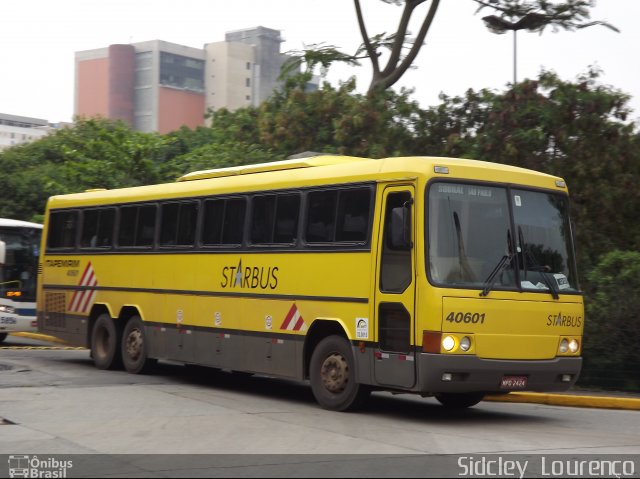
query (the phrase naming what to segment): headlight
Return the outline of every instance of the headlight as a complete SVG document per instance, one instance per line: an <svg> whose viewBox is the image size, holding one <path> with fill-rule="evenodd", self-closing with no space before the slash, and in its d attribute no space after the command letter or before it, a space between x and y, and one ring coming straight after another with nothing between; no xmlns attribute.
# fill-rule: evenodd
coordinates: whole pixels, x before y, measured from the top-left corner
<svg viewBox="0 0 640 479"><path fill-rule="evenodd" d="M8 314L15 314L15 308L12 307L7 305L0 305L0 312Z"/></svg>
<svg viewBox="0 0 640 479"><path fill-rule="evenodd" d="M469 350L471 346L471 341L469 337L465 336L460 341L460 348L465 352Z"/></svg>
<svg viewBox="0 0 640 479"><path fill-rule="evenodd" d="M444 350L446 351L450 351L454 349L456 343L455 339L451 336L446 336L442 341L442 345Z"/></svg>
<svg viewBox="0 0 640 479"><path fill-rule="evenodd" d="M566 339L562 339L562 340L559 347L559 352L563 354L567 352L569 349L569 341Z"/></svg>
<svg viewBox="0 0 640 479"><path fill-rule="evenodd" d="M576 339L572 339L569 343L569 345L568 346L571 353L576 353L579 349L579 344L577 340Z"/></svg>

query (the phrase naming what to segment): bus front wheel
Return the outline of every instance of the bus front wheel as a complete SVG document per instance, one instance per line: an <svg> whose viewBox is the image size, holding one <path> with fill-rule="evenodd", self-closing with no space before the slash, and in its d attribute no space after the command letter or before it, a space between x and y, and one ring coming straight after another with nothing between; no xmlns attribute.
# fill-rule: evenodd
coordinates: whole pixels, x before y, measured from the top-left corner
<svg viewBox="0 0 640 479"><path fill-rule="evenodd" d="M100 369L107 370L117 369L121 368L120 340L118 330L114 321L107 313L100 315L97 319L92 330L91 343L91 351L95 366Z"/></svg>
<svg viewBox="0 0 640 479"><path fill-rule="evenodd" d="M310 366L310 381L313 394L320 405L325 409L339 411L355 410L362 406L370 394L370 387L357 383L355 376L355 365L352 350L348 341L341 336L333 335L325 338L316 346L311 357Z"/></svg>
<svg viewBox="0 0 640 479"><path fill-rule="evenodd" d="M139 316L134 316L129 319L123 331L121 350L122 348L122 358L125 369L130 373L135 374L146 374L150 373L157 362L157 360L148 357L147 353L148 345L145 334L144 323Z"/></svg>
<svg viewBox="0 0 640 479"><path fill-rule="evenodd" d="M6 333L0 333L0 343L4 342L4 341L7 337L8 334Z"/></svg>
<svg viewBox="0 0 640 479"><path fill-rule="evenodd" d="M482 401L484 397L484 393L443 393L435 395L436 399L445 407L455 409L461 409L471 407Z"/></svg>

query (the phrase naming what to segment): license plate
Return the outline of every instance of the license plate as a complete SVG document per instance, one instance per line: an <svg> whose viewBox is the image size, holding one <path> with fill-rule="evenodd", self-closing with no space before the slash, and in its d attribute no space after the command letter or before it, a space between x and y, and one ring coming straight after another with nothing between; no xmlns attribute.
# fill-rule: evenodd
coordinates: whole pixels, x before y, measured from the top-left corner
<svg viewBox="0 0 640 479"><path fill-rule="evenodd" d="M527 376L503 376L500 386L501 389L507 389L511 390L518 389L525 389L527 385Z"/></svg>

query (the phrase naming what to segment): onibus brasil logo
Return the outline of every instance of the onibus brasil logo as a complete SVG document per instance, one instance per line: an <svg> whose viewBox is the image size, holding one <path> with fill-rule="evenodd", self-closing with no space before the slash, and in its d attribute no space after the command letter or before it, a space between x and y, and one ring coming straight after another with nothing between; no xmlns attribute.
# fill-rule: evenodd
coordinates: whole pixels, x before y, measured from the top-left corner
<svg viewBox="0 0 640 479"><path fill-rule="evenodd" d="M10 455L8 459L9 475L10 478L66 478L68 470L73 467L72 460L61 460L53 458L40 459L38 456L18 455Z"/></svg>

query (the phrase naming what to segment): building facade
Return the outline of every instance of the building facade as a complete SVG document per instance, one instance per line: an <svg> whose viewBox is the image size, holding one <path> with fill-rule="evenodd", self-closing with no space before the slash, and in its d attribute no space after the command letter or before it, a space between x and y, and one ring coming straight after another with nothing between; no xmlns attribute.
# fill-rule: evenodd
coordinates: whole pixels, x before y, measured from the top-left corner
<svg viewBox="0 0 640 479"><path fill-rule="evenodd" d="M232 110L251 105L256 106L269 97L279 85L280 69L287 56L280 52L281 36L279 31L261 27L227 33L225 41L206 44L202 50L158 40L124 45L112 45L108 47L76 53L75 103L74 112L77 116L102 116L106 118L125 120L137 131L166 133L184 126L191 128L205 124L205 115L208 109L228 108Z"/></svg>
<svg viewBox="0 0 640 479"><path fill-rule="evenodd" d="M12 147L17 145L34 141L48 134L53 128L47 120L8 114L0 113L0 150Z"/></svg>

